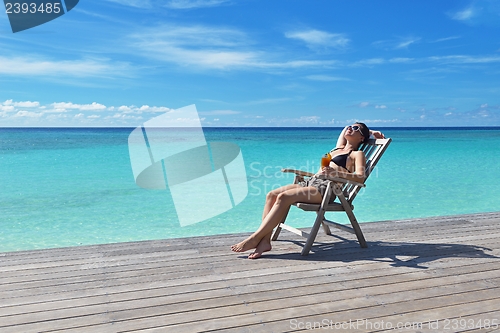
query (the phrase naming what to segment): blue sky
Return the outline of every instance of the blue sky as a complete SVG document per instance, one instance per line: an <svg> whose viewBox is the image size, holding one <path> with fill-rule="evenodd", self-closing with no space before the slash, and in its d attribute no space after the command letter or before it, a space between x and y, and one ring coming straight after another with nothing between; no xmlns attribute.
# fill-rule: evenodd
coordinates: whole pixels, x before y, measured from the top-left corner
<svg viewBox="0 0 500 333"><path fill-rule="evenodd" d="M72 11L46 24L13 34L3 9L0 19L0 126L136 126L169 110L196 103L203 126L343 126L355 120L365 121L370 127L407 126L500 126L500 1L485 0L411 1L265 0L82 0Z"/></svg>

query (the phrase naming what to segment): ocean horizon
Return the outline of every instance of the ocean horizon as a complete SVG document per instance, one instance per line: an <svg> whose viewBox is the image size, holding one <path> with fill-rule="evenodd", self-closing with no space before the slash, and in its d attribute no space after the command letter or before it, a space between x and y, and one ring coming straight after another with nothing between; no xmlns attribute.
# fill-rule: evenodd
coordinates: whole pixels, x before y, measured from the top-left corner
<svg viewBox="0 0 500 333"><path fill-rule="evenodd" d="M127 139L133 128L129 127L1 127L0 132L0 208L2 227L0 231L0 252L96 244L220 234L254 231L259 226L265 195L270 189L291 183L294 176L281 173L281 168L294 168L312 172L317 171L322 154L334 147L341 127L203 127L207 142L232 142L240 147L247 175L248 193L243 202L227 212L201 222L193 227L181 227L168 189L163 191L142 189L135 184L130 161ZM380 130L393 141L379 164L354 202L356 216L360 222L368 222L500 211L500 180L491 173L499 169L500 156L497 152L500 141L500 127L371 127ZM309 227L315 217L310 213L306 213L292 207L287 222L297 227ZM332 219L343 223L348 221L341 213L332 213Z"/></svg>

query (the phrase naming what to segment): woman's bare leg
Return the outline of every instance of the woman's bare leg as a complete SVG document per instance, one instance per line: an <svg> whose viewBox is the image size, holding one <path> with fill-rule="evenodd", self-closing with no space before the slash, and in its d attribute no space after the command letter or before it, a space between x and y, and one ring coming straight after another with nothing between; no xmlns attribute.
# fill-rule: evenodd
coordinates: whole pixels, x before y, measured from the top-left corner
<svg viewBox="0 0 500 333"><path fill-rule="evenodd" d="M264 223L266 217L274 206L279 195L291 189L296 189L298 188L303 189L305 188L297 184L289 184L270 191L267 194L262 217L261 228ZM252 248L256 248L260 242L254 246L244 250L243 251L239 250L238 244L232 246L233 251L242 252L246 251ZM266 245L260 247L266 248L266 251L269 251L271 249L270 240L272 234L272 230L269 234L269 240Z"/></svg>
<svg viewBox="0 0 500 333"><path fill-rule="evenodd" d="M249 257L253 259L259 257L262 253L270 250L270 240L273 229L279 224L288 212L291 205L296 202L321 203L322 197L317 188L311 187L292 186L278 194L272 206L268 211L263 220L259 228L253 234L243 241L232 246L231 249L236 252L244 252L259 247L253 254ZM266 213L266 207L263 212ZM264 243L260 244L262 240Z"/></svg>
<svg viewBox="0 0 500 333"><path fill-rule="evenodd" d="M303 188L303 187L297 184L289 184L270 191L270 192L267 193L262 218L262 222L272 208L277 199L278 195L290 189L297 188Z"/></svg>
<svg viewBox="0 0 500 333"><path fill-rule="evenodd" d="M255 251L248 255L249 260L250 259L256 259L262 256L263 253L266 252L270 251L272 248L271 242L272 232L263 237L255 249Z"/></svg>
<svg viewBox="0 0 500 333"><path fill-rule="evenodd" d="M303 188L302 186L295 184L289 184L291 185L286 185L271 191L266 195L266 200L262 217L262 222L269 213L276 201L278 195L290 189L297 188ZM272 248L271 243L272 231L264 236L258 244L255 251L248 256L251 259L255 259L261 256L265 252L270 251Z"/></svg>

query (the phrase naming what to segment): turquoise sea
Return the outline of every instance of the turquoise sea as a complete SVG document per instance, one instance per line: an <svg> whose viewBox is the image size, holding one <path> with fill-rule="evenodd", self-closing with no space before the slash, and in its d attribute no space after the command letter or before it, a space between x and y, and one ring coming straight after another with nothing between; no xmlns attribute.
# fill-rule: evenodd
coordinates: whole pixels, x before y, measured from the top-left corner
<svg viewBox="0 0 500 333"><path fill-rule="evenodd" d="M243 202L227 212L192 226L180 227L169 190L144 190L135 184L128 152L128 137L133 128L0 128L0 252L10 251L180 237L254 231L259 225L266 192L272 188L292 182L294 176L278 172L282 167L296 168L314 172L318 170L320 157L335 145L340 128L203 128L208 142L220 141L236 143L241 149L248 178L249 192ZM500 168L500 128L381 128L385 135L392 138L393 142L367 183L367 187L355 200L355 212L360 222L373 222L385 220L500 211L500 177L496 176ZM312 223L313 215L292 208L287 222L298 227L306 227ZM347 221L342 214L334 213L331 218L343 222Z"/></svg>

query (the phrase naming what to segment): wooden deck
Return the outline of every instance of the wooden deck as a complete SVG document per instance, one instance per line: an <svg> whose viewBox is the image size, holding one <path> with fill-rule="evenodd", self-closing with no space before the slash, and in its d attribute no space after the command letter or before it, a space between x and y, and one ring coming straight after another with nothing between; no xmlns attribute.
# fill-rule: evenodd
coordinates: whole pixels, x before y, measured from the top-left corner
<svg viewBox="0 0 500 333"><path fill-rule="evenodd" d="M230 245L242 239L245 234L115 244L35 251L0 253L0 332L213 332L275 332L306 331L314 327L319 331L363 332L385 331L400 332L500 332L500 212L494 213L361 224L369 245L366 250L359 247L353 235L341 232L340 237L326 236L321 231L310 255L304 258L299 255L303 240L285 230L271 253L259 260L250 260L229 250ZM394 330L388 329L399 325L407 327Z"/></svg>

